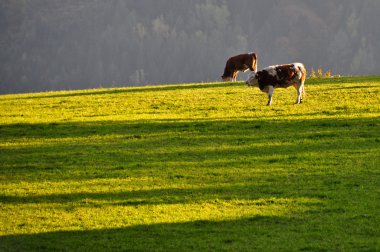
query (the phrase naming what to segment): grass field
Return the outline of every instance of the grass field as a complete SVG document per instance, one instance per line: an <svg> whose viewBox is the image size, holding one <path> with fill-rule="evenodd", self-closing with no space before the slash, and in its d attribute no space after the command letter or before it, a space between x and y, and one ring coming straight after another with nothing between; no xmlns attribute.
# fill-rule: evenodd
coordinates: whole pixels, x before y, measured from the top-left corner
<svg viewBox="0 0 380 252"><path fill-rule="evenodd" d="M272 107L266 107L267 97L257 89L249 88L242 83L213 83L39 93L0 96L0 251L347 251L380 251L380 76L306 80L305 102L295 106L295 89L275 90Z"/></svg>

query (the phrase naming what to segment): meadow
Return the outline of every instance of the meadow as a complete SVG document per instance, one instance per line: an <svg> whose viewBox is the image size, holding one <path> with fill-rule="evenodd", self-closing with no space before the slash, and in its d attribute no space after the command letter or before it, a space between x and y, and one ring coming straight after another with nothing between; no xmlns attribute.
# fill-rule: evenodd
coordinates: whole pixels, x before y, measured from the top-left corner
<svg viewBox="0 0 380 252"><path fill-rule="evenodd" d="M316 79L306 80L306 95L303 103L295 106L296 91L292 88L275 90L272 107L265 106L267 99L265 94L242 83L206 83L84 90L5 95L0 95L0 251L380 251L380 76Z"/></svg>

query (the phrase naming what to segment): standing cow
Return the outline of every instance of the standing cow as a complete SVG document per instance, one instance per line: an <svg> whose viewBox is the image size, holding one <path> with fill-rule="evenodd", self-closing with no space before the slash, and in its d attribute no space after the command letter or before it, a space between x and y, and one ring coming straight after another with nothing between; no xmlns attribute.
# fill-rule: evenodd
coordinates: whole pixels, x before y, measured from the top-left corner
<svg viewBox="0 0 380 252"><path fill-rule="evenodd" d="M293 63L289 64L270 66L256 73L251 73L246 82L247 86L258 87L262 91L268 94L268 101L267 106L271 105L273 93L275 88L286 88L290 86L294 86L297 91L297 96L296 105L302 102L303 95L304 91L304 84L306 77L306 71L305 66L301 63Z"/></svg>
<svg viewBox="0 0 380 252"><path fill-rule="evenodd" d="M249 53L247 54L243 54L237 55L232 57L227 60L223 75L222 76L223 81L236 81L236 78L239 70L244 72L248 70L248 69L254 72L258 71L257 70L257 55L254 53Z"/></svg>

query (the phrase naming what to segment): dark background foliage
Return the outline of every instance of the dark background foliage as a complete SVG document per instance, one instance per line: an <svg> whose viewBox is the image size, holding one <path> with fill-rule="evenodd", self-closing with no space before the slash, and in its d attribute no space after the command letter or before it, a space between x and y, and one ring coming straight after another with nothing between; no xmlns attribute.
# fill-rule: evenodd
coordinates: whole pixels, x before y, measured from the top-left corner
<svg viewBox="0 0 380 252"><path fill-rule="evenodd" d="M349 75L371 75L380 73L380 1L376 0L233 0L57 0L0 0L0 93L9 93L67 89L74 89L168 83L198 82L220 80L226 59L232 55L253 51L259 54L259 69L268 65L298 61L305 63L308 69L315 68L331 70L332 74Z"/></svg>

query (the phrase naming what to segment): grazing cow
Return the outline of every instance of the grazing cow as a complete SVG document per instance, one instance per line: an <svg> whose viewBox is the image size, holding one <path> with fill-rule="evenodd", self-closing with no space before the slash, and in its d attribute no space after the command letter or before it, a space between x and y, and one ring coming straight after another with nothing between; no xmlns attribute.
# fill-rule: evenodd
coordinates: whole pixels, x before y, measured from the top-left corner
<svg viewBox="0 0 380 252"><path fill-rule="evenodd" d="M254 53L250 53L246 54L242 54L238 55L232 57L227 60L223 75L222 76L223 81L236 81L236 78L239 70L244 72L248 70L248 69L255 72L257 71L257 55Z"/></svg>
<svg viewBox="0 0 380 252"><path fill-rule="evenodd" d="M258 87L262 91L268 94L268 101L267 106L271 105L273 93L275 88L286 88L290 86L294 86L297 91L297 96L296 105L302 102L302 97L304 93L304 84L306 77L306 71L305 66L301 63L293 63L289 64L270 66L256 73L251 73L246 82L247 86Z"/></svg>

